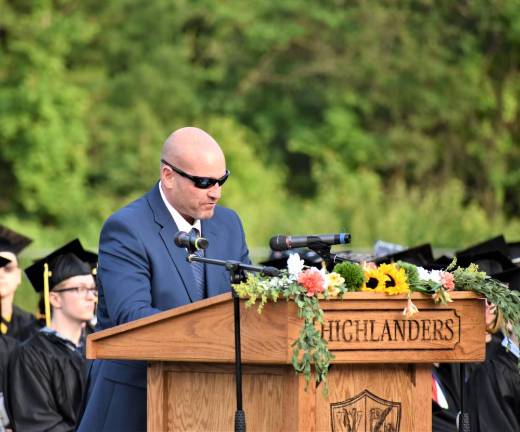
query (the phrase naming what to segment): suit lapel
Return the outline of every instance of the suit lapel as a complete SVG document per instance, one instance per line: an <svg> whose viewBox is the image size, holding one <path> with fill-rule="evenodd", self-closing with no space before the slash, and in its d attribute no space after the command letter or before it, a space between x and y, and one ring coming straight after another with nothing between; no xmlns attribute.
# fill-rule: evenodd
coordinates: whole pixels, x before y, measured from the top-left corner
<svg viewBox="0 0 520 432"><path fill-rule="evenodd" d="M189 297L192 302L200 300L196 294L192 289L195 285L192 269L186 259L187 253L185 249L177 247L174 242L174 237L178 230L177 226L163 201L159 191L159 184L158 182L149 193L147 198L150 206L154 214L155 221L160 227L159 233L175 267L180 275L184 285L184 289L186 290Z"/></svg>
<svg viewBox="0 0 520 432"><path fill-rule="evenodd" d="M225 254L223 250L222 238L218 235L218 228L213 218L211 219L201 221L202 236L208 240L210 246L205 250L205 255L207 258L220 259L225 259ZM224 291L222 284L222 274L223 268L216 265L206 264L206 282L208 297L223 293Z"/></svg>

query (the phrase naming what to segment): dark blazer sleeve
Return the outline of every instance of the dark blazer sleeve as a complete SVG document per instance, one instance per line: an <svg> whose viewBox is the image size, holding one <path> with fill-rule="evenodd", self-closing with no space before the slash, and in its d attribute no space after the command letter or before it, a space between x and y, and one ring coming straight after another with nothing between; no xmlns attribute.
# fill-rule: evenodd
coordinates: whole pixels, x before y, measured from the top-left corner
<svg viewBox="0 0 520 432"><path fill-rule="evenodd" d="M245 234L242 223L238 215L234 212L233 212L237 222L236 223L238 224L239 228L241 239L240 238L241 243L240 262L247 264L251 264L251 261L249 257L249 253L246 241Z"/></svg>
<svg viewBox="0 0 520 432"><path fill-rule="evenodd" d="M139 236L136 229L132 228L123 216L115 214L106 221L100 236L98 279L100 292L103 297L111 323L117 325L148 316L160 312L157 308L152 307L150 267L143 241Z"/></svg>

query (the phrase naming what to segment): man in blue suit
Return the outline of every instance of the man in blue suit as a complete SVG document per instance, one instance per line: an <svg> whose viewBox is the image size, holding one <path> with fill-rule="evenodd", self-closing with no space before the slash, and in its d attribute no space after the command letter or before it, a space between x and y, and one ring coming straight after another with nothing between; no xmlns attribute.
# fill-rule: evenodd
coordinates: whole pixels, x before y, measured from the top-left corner
<svg viewBox="0 0 520 432"><path fill-rule="evenodd" d="M179 231L189 232L194 228L210 242L205 257L249 263L248 251L240 218L232 210L217 206L223 184L229 175L222 150L211 136L198 128L184 128L176 131L165 141L161 157L160 181L144 196L113 214L103 226L100 237L98 273L99 302L98 307L98 330L107 328L229 291L229 276L223 267L205 265L197 269L186 261L186 251L174 245L174 235ZM146 431L146 364L142 362L95 360L90 370L88 398L83 417L78 430L82 432L103 431Z"/></svg>

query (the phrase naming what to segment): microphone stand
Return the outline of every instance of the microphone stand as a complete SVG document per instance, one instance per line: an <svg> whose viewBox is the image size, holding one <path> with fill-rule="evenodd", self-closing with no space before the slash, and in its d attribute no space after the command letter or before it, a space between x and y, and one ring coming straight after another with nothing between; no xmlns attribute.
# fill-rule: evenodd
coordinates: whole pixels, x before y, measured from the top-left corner
<svg viewBox="0 0 520 432"><path fill-rule="evenodd" d="M234 308L235 353L236 396L235 429L236 432L246 432L246 419L242 404L242 375L241 352L240 319L240 303L239 298L231 286ZM246 281L246 271L258 272L267 276L278 276L279 270L273 267L265 266L255 266L242 263L238 261L230 260L226 261L201 257L192 253L195 251L190 251L186 258L189 263L198 262L215 265L223 266L230 272L230 283L235 284Z"/></svg>
<svg viewBox="0 0 520 432"><path fill-rule="evenodd" d="M342 257L337 254L331 252L331 246L318 240L310 242L307 247L317 253L325 262L328 269L330 270L333 265L338 263L347 261L352 262L356 261L343 257Z"/></svg>
<svg viewBox="0 0 520 432"><path fill-rule="evenodd" d="M464 363L459 364L460 370L459 368L460 375L459 379L460 391L460 410L458 430L461 432L470 432L471 427L470 424L469 414L466 410L464 396L465 377L466 373L466 368Z"/></svg>

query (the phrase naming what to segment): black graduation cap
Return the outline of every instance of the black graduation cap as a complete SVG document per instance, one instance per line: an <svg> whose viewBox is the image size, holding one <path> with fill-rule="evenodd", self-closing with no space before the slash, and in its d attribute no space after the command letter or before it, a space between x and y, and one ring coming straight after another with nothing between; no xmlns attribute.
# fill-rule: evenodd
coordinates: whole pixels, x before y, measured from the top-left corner
<svg viewBox="0 0 520 432"><path fill-rule="evenodd" d="M0 257L0 268L4 267L6 265L10 262L11 262L11 261L1 256Z"/></svg>
<svg viewBox="0 0 520 432"><path fill-rule="evenodd" d="M516 265L520 264L520 241L515 241L517 242L508 242L507 245L509 249L509 255L513 263L518 264Z"/></svg>
<svg viewBox="0 0 520 432"><path fill-rule="evenodd" d="M278 269L287 269L287 260L291 254L298 253L300 257L304 262L305 265L320 268L322 264L323 260L316 252L310 249L306 248L297 248L283 251L271 251L270 255L268 259L259 263L261 265L274 267Z"/></svg>
<svg viewBox="0 0 520 432"><path fill-rule="evenodd" d="M50 272L49 285L50 290L62 281L71 277L79 275L92 274L97 262L97 254L84 250L79 240L75 239L43 258L37 261L25 270L27 276L36 292L40 293L44 291L44 265L47 264Z"/></svg>
<svg viewBox="0 0 520 432"><path fill-rule="evenodd" d="M520 291L520 267L514 267L497 274L493 275L493 278L501 281L509 285L509 289L514 290Z"/></svg>
<svg viewBox="0 0 520 432"><path fill-rule="evenodd" d="M496 251L501 252L504 256L509 257L509 248L503 235L497 236L471 246L465 249L456 252L457 257L464 255L473 255L487 252Z"/></svg>
<svg viewBox="0 0 520 432"><path fill-rule="evenodd" d="M458 255L457 264L462 267L466 267L472 263L477 264L481 270L492 276L496 274L504 272L504 271L515 267L515 266L509 258L501 252L497 250L494 250L485 252L473 254Z"/></svg>
<svg viewBox="0 0 520 432"><path fill-rule="evenodd" d="M421 266L423 267L434 262L433 253L432 249L431 244L423 244L418 246L414 247L378 258L375 260L376 264L388 263L400 261L408 262L417 266Z"/></svg>
<svg viewBox="0 0 520 432"><path fill-rule="evenodd" d="M453 257L452 257L448 255L444 254L440 256L434 261L435 264L443 266L445 268L449 266L453 260Z"/></svg>
<svg viewBox="0 0 520 432"><path fill-rule="evenodd" d="M0 224L0 251L6 251L11 252L17 255L26 247L33 241L31 239L8 228Z"/></svg>
<svg viewBox="0 0 520 432"><path fill-rule="evenodd" d="M96 254L84 250L79 240L75 239L43 258L37 261L24 271L36 292L41 293L43 302L40 300L40 312L43 308L46 325L50 326L50 314L49 291L61 282L72 277L82 275L94 274L97 258Z"/></svg>

